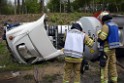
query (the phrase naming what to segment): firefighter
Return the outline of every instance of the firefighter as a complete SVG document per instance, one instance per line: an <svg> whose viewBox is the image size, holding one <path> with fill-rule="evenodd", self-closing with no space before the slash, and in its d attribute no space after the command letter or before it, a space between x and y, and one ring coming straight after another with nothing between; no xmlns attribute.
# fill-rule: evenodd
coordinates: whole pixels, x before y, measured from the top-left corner
<svg viewBox="0 0 124 83"><path fill-rule="evenodd" d="M99 20L101 20L101 21L103 25L103 26L99 32L98 33L98 40L100 43L102 47L103 45L103 52L101 52L100 64L101 68L101 83L108 83L109 79L108 78L110 75L110 81L113 83L117 83L118 76L117 71L116 65L116 61L115 48L118 48L120 45L119 39L118 28L117 24L115 24L115 23L111 21L112 17L108 12L102 12L99 16Z"/></svg>
<svg viewBox="0 0 124 83"><path fill-rule="evenodd" d="M64 48L65 59L64 72L63 83L73 83L72 80L73 77L74 81L73 79L74 83L80 83L80 71L81 63L83 59L83 55L81 54L83 54L84 44L85 44L90 47L92 47L94 43L95 42L91 39L90 39L88 35L87 35L83 32L83 28L82 24L78 21L78 22L72 24L71 30L68 31L66 37Z"/></svg>

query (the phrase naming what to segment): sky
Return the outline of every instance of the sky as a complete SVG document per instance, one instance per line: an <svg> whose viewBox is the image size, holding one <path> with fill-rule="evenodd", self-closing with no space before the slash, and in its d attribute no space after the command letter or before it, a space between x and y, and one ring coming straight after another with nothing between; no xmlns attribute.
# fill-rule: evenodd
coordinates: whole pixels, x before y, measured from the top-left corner
<svg viewBox="0 0 124 83"><path fill-rule="evenodd" d="M46 5L46 4L49 0L44 0L44 4ZM12 3L14 3L14 0L8 0L8 1L11 1ZM75 0L70 0L71 2ZM63 0L64 1L64 0ZM66 1L66 0L65 0Z"/></svg>
<svg viewBox="0 0 124 83"><path fill-rule="evenodd" d="M46 5L49 0L44 0L44 4ZM13 3L14 3L14 0L7 0L9 1Z"/></svg>

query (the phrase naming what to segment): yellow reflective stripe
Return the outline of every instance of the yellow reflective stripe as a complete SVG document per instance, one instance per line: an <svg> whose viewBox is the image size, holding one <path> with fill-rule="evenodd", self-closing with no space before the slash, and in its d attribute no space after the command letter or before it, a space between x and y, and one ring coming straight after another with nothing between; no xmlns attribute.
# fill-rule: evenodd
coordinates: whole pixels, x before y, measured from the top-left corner
<svg viewBox="0 0 124 83"><path fill-rule="evenodd" d="M98 36L101 32L101 30L98 30L97 33Z"/></svg>
<svg viewBox="0 0 124 83"><path fill-rule="evenodd" d="M103 32L101 32L102 35L107 36L107 33Z"/></svg>
<svg viewBox="0 0 124 83"><path fill-rule="evenodd" d="M108 83L108 80L104 80L99 83Z"/></svg>
<svg viewBox="0 0 124 83"><path fill-rule="evenodd" d="M88 46L91 47L93 46L94 42L91 38L90 41L91 41Z"/></svg>
<svg viewBox="0 0 124 83"><path fill-rule="evenodd" d="M110 51L109 47L104 47L104 52L109 52Z"/></svg>
<svg viewBox="0 0 124 83"><path fill-rule="evenodd" d="M94 40L90 39L86 42L86 45L91 46L93 45L93 41Z"/></svg>
<svg viewBox="0 0 124 83"><path fill-rule="evenodd" d="M91 39L89 39L86 43L88 46L91 41Z"/></svg>
<svg viewBox="0 0 124 83"><path fill-rule="evenodd" d="M83 59L84 58L75 58L69 57L65 57L65 61L70 62L81 63Z"/></svg>
<svg viewBox="0 0 124 83"><path fill-rule="evenodd" d="M101 68L101 83L108 83L108 80L104 79L104 70L105 69Z"/></svg>
<svg viewBox="0 0 124 83"><path fill-rule="evenodd" d="M104 69L101 68L101 80L105 79L104 78Z"/></svg>
<svg viewBox="0 0 124 83"><path fill-rule="evenodd" d="M117 82L117 77L111 77L111 79L113 82Z"/></svg>
<svg viewBox="0 0 124 83"><path fill-rule="evenodd" d="M99 39L105 40L107 37L108 36L107 33L103 32L101 32L99 37L101 38Z"/></svg>

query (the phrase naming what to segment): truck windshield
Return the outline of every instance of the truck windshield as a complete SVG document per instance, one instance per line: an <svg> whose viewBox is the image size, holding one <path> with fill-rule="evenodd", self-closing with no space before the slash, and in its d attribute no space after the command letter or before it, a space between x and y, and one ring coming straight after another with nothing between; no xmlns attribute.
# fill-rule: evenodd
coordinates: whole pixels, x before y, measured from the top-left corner
<svg viewBox="0 0 124 83"><path fill-rule="evenodd" d="M6 25L7 29L7 31L8 31L20 25L20 23L15 23L17 24L8 24Z"/></svg>

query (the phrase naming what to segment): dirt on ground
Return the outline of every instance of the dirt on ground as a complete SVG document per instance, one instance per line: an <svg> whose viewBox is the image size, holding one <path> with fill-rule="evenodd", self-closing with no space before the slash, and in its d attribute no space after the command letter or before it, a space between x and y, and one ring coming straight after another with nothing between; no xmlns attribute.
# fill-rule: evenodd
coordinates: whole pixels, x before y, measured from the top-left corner
<svg viewBox="0 0 124 83"><path fill-rule="evenodd" d="M13 71L4 72L0 73L0 83L62 83L63 70L64 62L53 61L48 63L46 63L41 67L40 67L36 65L30 70L23 71L19 71L11 72ZM97 62L93 63L90 62L90 64L89 62L90 66L89 70L85 71L85 73L81 76L81 80L82 82L80 83L100 83L100 75L99 66ZM116 67L118 67L119 81L118 83L124 83L124 69L119 66Z"/></svg>

